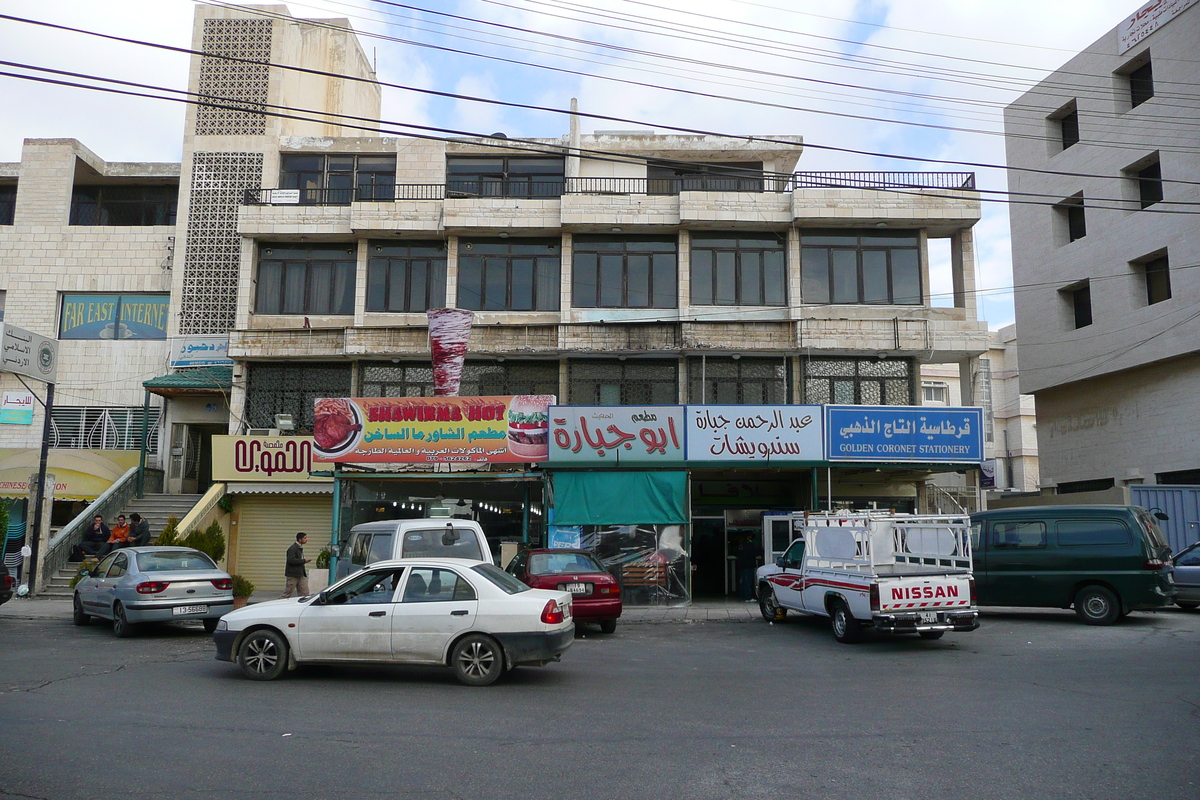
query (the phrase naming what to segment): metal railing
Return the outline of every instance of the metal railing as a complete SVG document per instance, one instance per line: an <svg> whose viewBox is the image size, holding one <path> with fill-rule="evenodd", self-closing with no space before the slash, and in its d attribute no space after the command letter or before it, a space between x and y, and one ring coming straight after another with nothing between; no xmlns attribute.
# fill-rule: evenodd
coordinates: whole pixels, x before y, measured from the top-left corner
<svg viewBox="0 0 1200 800"><path fill-rule="evenodd" d="M399 200L439 200L445 197L446 187L442 184L388 184L362 187L355 189L249 189L244 192L243 205L349 205L353 202L393 202Z"/></svg>
<svg viewBox="0 0 1200 800"><path fill-rule="evenodd" d="M793 176L794 188L852 188L885 189L898 188L921 189L975 190L975 174L956 172L800 172Z"/></svg>
<svg viewBox="0 0 1200 800"><path fill-rule="evenodd" d="M37 591L42 590L53 576L68 563L72 548L82 542L85 530L95 516L100 515L107 521L123 511L125 505L136 496L138 467L131 468L50 539L42 554L37 569ZM28 530L28 536L36 536L39 532Z"/></svg>

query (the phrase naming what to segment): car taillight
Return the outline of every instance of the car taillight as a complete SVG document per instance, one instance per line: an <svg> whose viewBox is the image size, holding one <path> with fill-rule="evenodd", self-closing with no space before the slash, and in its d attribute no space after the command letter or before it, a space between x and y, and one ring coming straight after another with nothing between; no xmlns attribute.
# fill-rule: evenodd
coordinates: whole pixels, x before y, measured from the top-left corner
<svg viewBox="0 0 1200 800"><path fill-rule="evenodd" d="M870 604L872 612L878 612L880 609L880 593L878 584L872 583L869 590L870 600Z"/></svg>
<svg viewBox="0 0 1200 800"><path fill-rule="evenodd" d="M1145 561L1142 568L1146 570L1158 570L1164 567L1166 563L1162 560L1157 558L1150 558Z"/></svg>
<svg viewBox="0 0 1200 800"><path fill-rule="evenodd" d="M4 578L4 585L6 589L12 589L15 584L15 579L10 575L6 575Z"/></svg>
<svg viewBox="0 0 1200 800"><path fill-rule="evenodd" d="M616 584L610 584L608 585L602 585L598 587L598 594L620 594L620 587Z"/></svg>
<svg viewBox="0 0 1200 800"><path fill-rule="evenodd" d="M969 596L972 607L973 606L977 605L976 584L975 580L972 577L969 581Z"/></svg>
<svg viewBox="0 0 1200 800"><path fill-rule="evenodd" d="M563 622L565 617L556 600L549 600L545 606L541 615L541 622L548 624L559 624Z"/></svg>
<svg viewBox="0 0 1200 800"><path fill-rule="evenodd" d="M136 591L141 594L154 594L163 592L169 586L169 582L161 581L148 581L140 583L136 586Z"/></svg>
<svg viewBox="0 0 1200 800"><path fill-rule="evenodd" d="M224 579L217 579L211 580L212 585L219 590L230 590L232 587L232 580L228 578Z"/></svg>

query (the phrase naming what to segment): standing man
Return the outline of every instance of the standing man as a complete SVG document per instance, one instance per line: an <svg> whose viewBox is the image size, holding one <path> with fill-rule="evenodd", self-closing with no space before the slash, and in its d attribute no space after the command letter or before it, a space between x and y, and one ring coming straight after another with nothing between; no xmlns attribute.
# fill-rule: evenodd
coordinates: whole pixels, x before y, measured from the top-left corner
<svg viewBox="0 0 1200 800"><path fill-rule="evenodd" d="M304 558L303 547L307 542L307 535L303 532L298 532L296 536L296 542L289 547L286 553L285 573L286 583L285 590L280 599L289 598L295 592L301 597L309 595L306 564L313 560Z"/></svg>
<svg viewBox="0 0 1200 800"><path fill-rule="evenodd" d="M752 535L746 535L740 543L735 553L735 560L738 577L738 587L739 595L744 601L749 602L753 600L753 591L755 574L757 567L757 549Z"/></svg>

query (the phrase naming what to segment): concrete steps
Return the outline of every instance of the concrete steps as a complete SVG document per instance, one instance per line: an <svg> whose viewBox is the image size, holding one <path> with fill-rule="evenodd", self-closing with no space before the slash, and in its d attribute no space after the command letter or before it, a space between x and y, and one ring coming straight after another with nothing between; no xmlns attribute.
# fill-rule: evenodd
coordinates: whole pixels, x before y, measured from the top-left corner
<svg viewBox="0 0 1200 800"><path fill-rule="evenodd" d="M144 498L131 500L123 512L127 518L134 512L139 513L149 524L152 540L157 538L165 526L168 518L174 516L180 520L190 511L201 498L201 494L147 494ZM113 520L105 520L110 526ZM180 531L182 535L187 531Z"/></svg>

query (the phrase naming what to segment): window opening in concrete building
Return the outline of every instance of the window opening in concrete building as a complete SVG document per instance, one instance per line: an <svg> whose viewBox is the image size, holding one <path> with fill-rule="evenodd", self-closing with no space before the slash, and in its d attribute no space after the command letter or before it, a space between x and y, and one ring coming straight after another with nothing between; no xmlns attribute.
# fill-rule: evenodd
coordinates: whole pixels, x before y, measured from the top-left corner
<svg viewBox="0 0 1200 800"><path fill-rule="evenodd" d="M949 389L948 384L941 382L933 382L927 381L922 383L922 396L923 404L928 405L948 405Z"/></svg>
<svg viewBox="0 0 1200 800"><path fill-rule="evenodd" d="M565 162L563 158L522 157L487 157L447 156L446 169L447 197L560 197L564 191Z"/></svg>
<svg viewBox="0 0 1200 800"><path fill-rule="evenodd" d="M1105 478L1103 479L1096 479L1061 482L1056 487L1056 494L1068 494L1099 491L1102 491L1116 487L1114 478Z"/></svg>
<svg viewBox="0 0 1200 800"><path fill-rule="evenodd" d="M1154 93L1153 75L1151 62L1147 59L1147 62L1128 73L1131 107L1135 108L1153 97Z"/></svg>
<svg viewBox="0 0 1200 800"><path fill-rule="evenodd" d="M1156 483L1164 485L1200 485L1200 468L1187 470L1156 473Z"/></svg>
<svg viewBox="0 0 1200 800"><path fill-rule="evenodd" d="M458 263L458 307L472 310L495 311L557 311L560 304L561 246L560 239L464 239L459 242Z"/></svg>
<svg viewBox="0 0 1200 800"><path fill-rule="evenodd" d="M694 357L688 358L688 399L690 403L737 404L782 404L787 402L787 359L783 357L775 358L740 358L708 356L704 358Z"/></svg>
<svg viewBox="0 0 1200 800"><path fill-rule="evenodd" d="M803 402L811 404L910 405L915 405L912 360L903 358L836 358L814 357L802 360L804 395Z"/></svg>
<svg viewBox="0 0 1200 800"><path fill-rule="evenodd" d="M675 164L650 162L647 166L647 193L654 195L673 195L688 191L762 192L764 188L763 162L714 162L707 164Z"/></svg>
<svg viewBox="0 0 1200 800"><path fill-rule="evenodd" d="M919 305L923 302L919 237L916 231L884 231L806 230L801 232L802 276L802 299L804 304L894 304Z"/></svg>
<svg viewBox="0 0 1200 800"><path fill-rule="evenodd" d="M0 186L0 225L14 225L17 188L15 184L4 184Z"/></svg>
<svg viewBox="0 0 1200 800"><path fill-rule="evenodd" d="M559 365L557 361L515 361L497 362L469 361L464 365L460 390L460 396L502 396L528 394L557 396L559 389ZM359 394L364 397L427 397L434 395L432 369L428 364L408 363L364 362L361 366Z"/></svg>
<svg viewBox="0 0 1200 800"><path fill-rule="evenodd" d="M369 249L366 302L366 312L424 312L430 308L445 307L446 297L447 250L444 242L432 241L428 242L383 243L370 242Z"/></svg>
<svg viewBox="0 0 1200 800"><path fill-rule="evenodd" d="M1073 101L1050 118L1057 127L1062 149L1065 150L1080 142L1079 123L1079 117L1075 102Z"/></svg>
<svg viewBox="0 0 1200 800"><path fill-rule="evenodd" d="M4 322L4 314L6 298L6 290L0 290L0 322Z"/></svg>
<svg viewBox="0 0 1200 800"><path fill-rule="evenodd" d="M142 447L144 411L143 406L121 407L101 407L56 405L51 409L51 434L49 446L53 448L72 449L138 450ZM157 451L161 407L151 407L147 418L149 435L148 452L153 453Z"/></svg>
<svg viewBox="0 0 1200 800"><path fill-rule="evenodd" d="M315 399L349 397L351 390L351 365L347 363L297 363L252 363L247 366L248 374L243 423L250 428L275 428L275 414L291 414L296 426L296 434L312 434Z"/></svg>
<svg viewBox="0 0 1200 800"><path fill-rule="evenodd" d="M73 188L69 224L79 226L175 226L178 197L178 185L141 185L111 184L109 185L87 186L78 185Z"/></svg>
<svg viewBox="0 0 1200 800"><path fill-rule="evenodd" d="M1172 298L1168 256L1164 251L1163 253L1139 262L1135 262L1133 266L1141 271L1145 285L1146 299L1147 305L1156 304Z"/></svg>
<svg viewBox="0 0 1200 800"><path fill-rule="evenodd" d="M1060 229L1065 233L1066 244L1083 238L1087 235L1085 214L1084 196L1080 193L1062 201L1054 207Z"/></svg>
<svg viewBox="0 0 1200 800"><path fill-rule="evenodd" d="M985 442L994 442L994 418L992 406L992 372L989 358L985 356L978 357L975 379L975 403L983 408L982 416Z"/></svg>
<svg viewBox="0 0 1200 800"><path fill-rule="evenodd" d="M1162 201L1163 197L1161 166L1160 162L1156 159L1132 174L1137 183L1140 207L1144 209Z"/></svg>
<svg viewBox="0 0 1200 800"><path fill-rule="evenodd" d="M1070 305L1071 317L1074 329L1078 329L1092 325L1093 320L1089 281L1084 282L1067 288L1061 291Z"/></svg>
<svg viewBox="0 0 1200 800"><path fill-rule="evenodd" d="M664 360L640 361L597 360L572 360L569 364L569 405L605 405L674 404L678 402L678 385L677 362Z"/></svg>
<svg viewBox="0 0 1200 800"><path fill-rule="evenodd" d="M786 277L785 258L786 236L773 234L703 233L696 232L691 234L691 305L706 305L786 306Z"/></svg>
<svg viewBox="0 0 1200 800"><path fill-rule="evenodd" d="M261 314L351 315L354 309L357 247L344 245L297 247L293 245L264 244L260 246L255 312Z"/></svg>
<svg viewBox="0 0 1200 800"><path fill-rule="evenodd" d="M61 297L59 339L121 340L140 339L165 339L167 335L170 296L166 294L136 294L64 293Z"/></svg>
<svg viewBox="0 0 1200 800"><path fill-rule="evenodd" d="M601 308L673 308L677 307L677 242L675 237L621 237L580 235L573 239L573 303L574 307Z"/></svg>
<svg viewBox="0 0 1200 800"><path fill-rule="evenodd" d="M394 155L371 155L281 154L280 169L280 188L300 190L300 202L308 204L347 204L357 201L391 201L395 199L396 159Z"/></svg>

